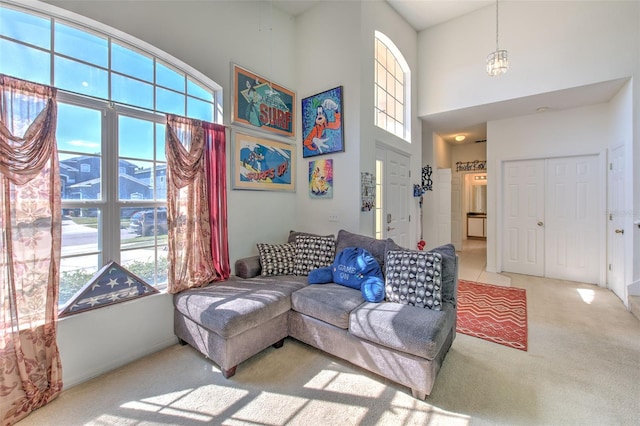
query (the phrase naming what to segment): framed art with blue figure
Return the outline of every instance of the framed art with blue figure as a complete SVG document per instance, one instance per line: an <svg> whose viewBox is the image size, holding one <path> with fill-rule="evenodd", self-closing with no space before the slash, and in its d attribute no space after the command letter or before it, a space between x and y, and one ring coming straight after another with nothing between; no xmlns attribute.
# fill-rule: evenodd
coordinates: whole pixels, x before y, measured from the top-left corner
<svg viewBox="0 0 640 426"><path fill-rule="evenodd" d="M343 90L342 85L334 88L303 99L301 111L302 119L303 158L319 155L345 151L343 125Z"/></svg>

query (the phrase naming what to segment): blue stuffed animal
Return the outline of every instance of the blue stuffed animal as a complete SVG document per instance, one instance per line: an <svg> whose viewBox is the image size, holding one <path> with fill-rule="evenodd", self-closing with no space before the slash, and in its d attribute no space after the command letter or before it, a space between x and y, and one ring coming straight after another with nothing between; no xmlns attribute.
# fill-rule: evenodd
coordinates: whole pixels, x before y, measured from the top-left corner
<svg viewBox="0 0 640 426"><path fill-rule="evenodd" d="M365 249L358 247L348 247L337 254L332 265L327 267L317 269L310 271L308 278L310 284L320 284L334 282L354 289L361 290L364 299L369 302L377 303L383 301L385 296L384 287L384 278L379 264L375 258Z"/></svg>

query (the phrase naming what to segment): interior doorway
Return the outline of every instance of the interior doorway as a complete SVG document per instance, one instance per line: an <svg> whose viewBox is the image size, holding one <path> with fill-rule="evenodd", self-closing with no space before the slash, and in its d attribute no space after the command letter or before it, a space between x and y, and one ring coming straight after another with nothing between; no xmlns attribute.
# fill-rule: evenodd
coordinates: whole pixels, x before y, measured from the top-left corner
<svg viewBox="0 0 640 426"><path fill-rule="evenodd" d="M451 222L452 226L451 235L452 242L458 251L468 250L472 245L466 244L467 240L472 239L476 239L484 241L486 247L487 227L487 173L483 171L481 172L475 171L473 172L463 172L457 173L452 179Z"/></svg>

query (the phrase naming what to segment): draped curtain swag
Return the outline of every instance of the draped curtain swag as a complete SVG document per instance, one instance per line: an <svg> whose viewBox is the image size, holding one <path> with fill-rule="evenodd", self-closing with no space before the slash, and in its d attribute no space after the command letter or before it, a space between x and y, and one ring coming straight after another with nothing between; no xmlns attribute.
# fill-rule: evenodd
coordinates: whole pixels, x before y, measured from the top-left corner
<svg viewBox="0 0 640 426"><path fill-rule="evenodd" d="M202 286L214 281L228 278L228 251L226 233L226 195L222 204L210 208L207 172L207 147L210 140L212 145L220 144L224 145L224 127L178 116L167 115L166 142L167 172L167 196L169 251L168 292L173 294L189 288ZM210 221L210 210L214 210L214 214L218 214L224 224L223 238L225 242L220 241L220 225L216 222L212 227ZM214 195L226 194L217 188L212 191ZM214 260L212 256L212 245L218 258ZM217 176L213 180L219 183L220 175L216 172ZM223 128L221 141L219 131L218 127ZM217 242L215 247L212 242L212 235Z"/></svg>
<svg viewBox="0 0 640 426"><path fill-rule="evenodd" d="M2 233L0 237L0 420L3 425L13 424L59 395L62 389L62 368L56 340L61 239L61 225L60 184L56 140L57 103L55 89L0 75L0 228Z"/></svg>

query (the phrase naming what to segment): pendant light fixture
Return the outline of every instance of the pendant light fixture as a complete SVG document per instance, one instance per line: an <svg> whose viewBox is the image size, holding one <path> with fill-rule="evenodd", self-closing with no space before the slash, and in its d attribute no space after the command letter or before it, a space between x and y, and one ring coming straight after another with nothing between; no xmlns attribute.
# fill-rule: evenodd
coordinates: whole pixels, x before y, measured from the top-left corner
<svg viewBox="0 0 640 426"><path fill-rule="evenodd" d="M496 0L496 50L487 56L486 67L487 72L489 76L497 76L506 73L509 67L508 62L508 54L506 50L500 50L498 40L499 30L498 32L499 25L498 0Z"/></svg>

